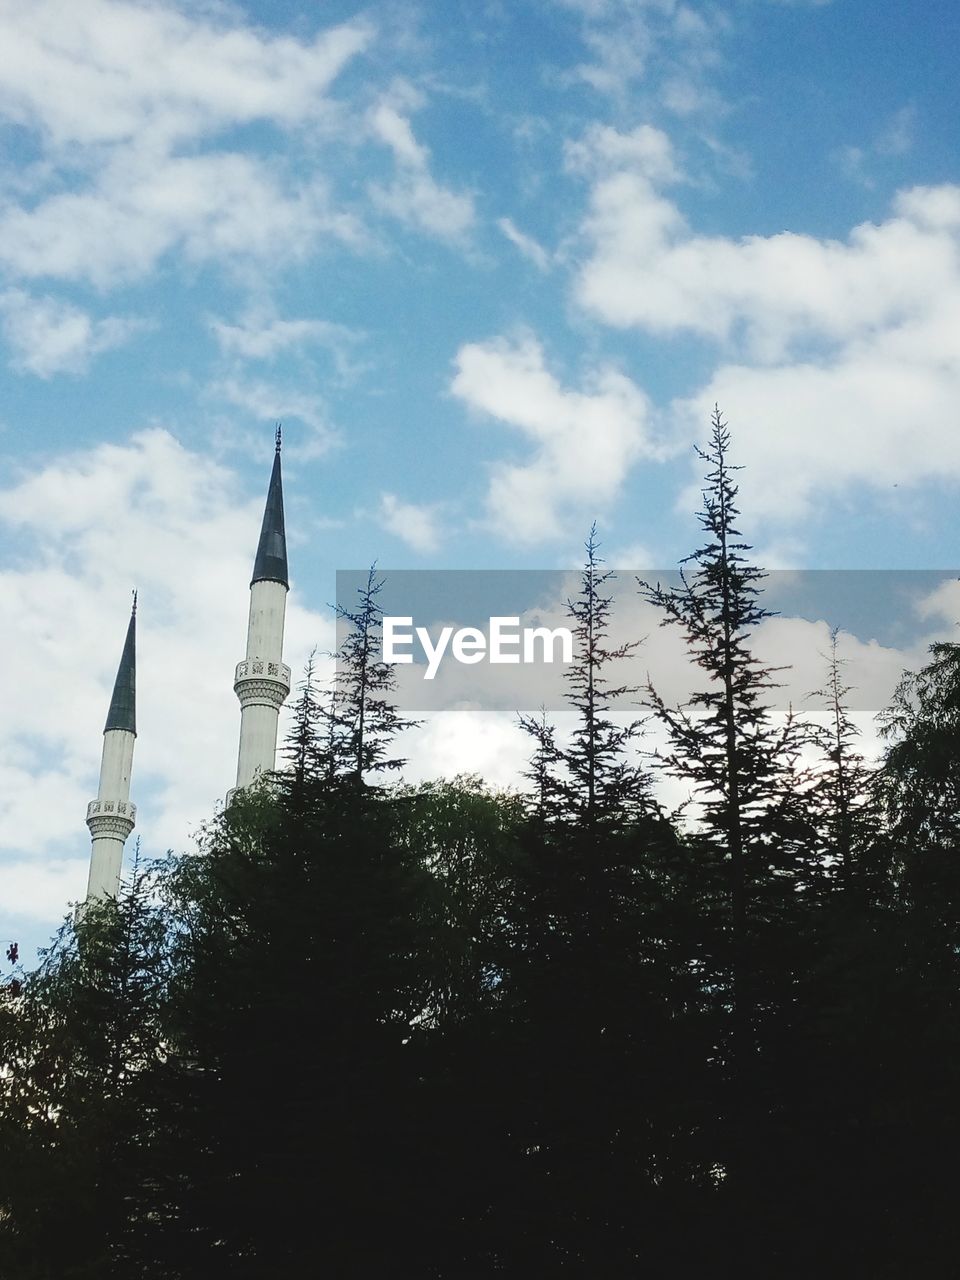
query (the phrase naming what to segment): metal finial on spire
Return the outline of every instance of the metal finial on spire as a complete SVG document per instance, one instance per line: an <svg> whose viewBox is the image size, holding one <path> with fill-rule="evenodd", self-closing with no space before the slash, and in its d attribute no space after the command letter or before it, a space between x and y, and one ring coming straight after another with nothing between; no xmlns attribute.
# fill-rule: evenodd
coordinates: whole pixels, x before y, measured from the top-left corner
<svg viewBox="0 0 960 1280"><path fill-rule="evenodd" d="M132 597L132 614L136 615L137 610L138 590L133 588Z"/></svg>
<svg viewBox="0 0 960 1280"><path fill-rule="evenodd" d="M282 426L279 421L276 425L275 448L276 454L280 454L282 445Z"/></svg>

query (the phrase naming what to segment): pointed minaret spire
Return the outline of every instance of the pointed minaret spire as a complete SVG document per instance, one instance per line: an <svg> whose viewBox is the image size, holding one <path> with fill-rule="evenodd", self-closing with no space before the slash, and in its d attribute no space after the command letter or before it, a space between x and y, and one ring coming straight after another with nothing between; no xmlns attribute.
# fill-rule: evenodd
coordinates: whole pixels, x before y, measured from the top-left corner
<svg viewBox="0 0 960 1280"><path fill-rule="evenodd" d="M263 518L251 585L263 581L278 582L289 588L286 547L280 454L281 450L281 429L278 423L276 431L276 444L274 461Z"/></svg>
<svg viewBox="0 0 960 1280"><path fill-rule="evenodd" d="M134 590L132 610L104 731L123 730L136 734L136 608L137 594Z"/></svg>
<svg viewBox="0 0 960 1280"><path fill-rule="evenodd" d="M98 797L88 805L86 822L92 837L91 859L86 900L117 897L124 845L135 824L136 808L129 800L134 744L136 737L136 625L137 593L134 592L131 614L105 726Z"/></svg>
<svg viewBox="0 0 960 1280"><path fill-rule="evenodd" d="M290 691L290 669L281 661L286 599L289 590L281 470L281 428L277 424L274 459L251 583L246 658L237 665L234 688L241 705L241 726L236 789L247 787L259 776L271 772L275 766L279 711Z"/></svg>

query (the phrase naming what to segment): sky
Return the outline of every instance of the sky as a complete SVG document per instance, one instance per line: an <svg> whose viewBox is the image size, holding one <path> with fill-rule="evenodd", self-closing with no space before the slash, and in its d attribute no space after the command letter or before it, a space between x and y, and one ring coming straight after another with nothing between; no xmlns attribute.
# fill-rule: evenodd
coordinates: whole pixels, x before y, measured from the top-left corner
<svg viewBox="0 0 960 1280"><path fill-rule="evenodd" d="M183 850L233 782L239 717L231 677L243 650L249 576L272 456L274 421L282 420L291 586L285 659L298 671L311 647L330 648L337 569L563 569L578 564L593 519L609 563L626 568L673 565L698 544L699 459L715 402L730 423L746 536L768 568L942 570L946 579L917 604L909 642L850 632L843 642L893 670L921 660L925 641L955 635L960 453L960 92L955 67L960 8L900 0L408 0L182 4L103 0L0 0L0 611L6 643L0 670L0 937L41 944L84 889L89 850L84 807L96 792L102 727L134 587L139 589L139 729L132 785L144 853ZM410 748L412 778L472 769L506 785L522 766L526 747L509 719L460 709L431 718ZM823 649L829 619L794 619L807 653Z"/></svg>

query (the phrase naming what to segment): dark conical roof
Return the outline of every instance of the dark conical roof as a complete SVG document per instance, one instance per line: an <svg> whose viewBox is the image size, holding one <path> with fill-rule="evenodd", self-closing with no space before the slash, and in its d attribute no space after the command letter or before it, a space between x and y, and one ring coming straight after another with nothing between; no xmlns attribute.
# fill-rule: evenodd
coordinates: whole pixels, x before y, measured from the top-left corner
<svg viewBox="0 0 960 1280"><path fill-rule="evenodd" d="M104 731L120 729L136 734L136 597L135 597L122 654Z"/></svg>
<svg viewBox="0 0 960 1280"><path fill-rule="evenodd" d="M251 585L259 581L275 581L289 587L286 548L280 454L279 437L272 471Z"/></svg>

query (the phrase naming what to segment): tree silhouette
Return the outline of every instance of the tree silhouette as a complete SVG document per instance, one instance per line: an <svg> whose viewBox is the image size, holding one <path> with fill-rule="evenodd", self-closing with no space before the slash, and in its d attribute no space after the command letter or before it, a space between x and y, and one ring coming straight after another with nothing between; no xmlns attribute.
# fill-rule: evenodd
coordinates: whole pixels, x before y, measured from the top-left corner
<svg viewBox="0 0 960 1280"><path fill-rule="evenodd" d="M345 771L361 782L370 774L398 771L406 761L387 756L388 746L399 731L415 726L417 722L401 716L390 696L396 685L396 674L392 665L382 661L382 613L377 599L385 582L371 566L365 584L358 589L358 602L353 609L338 604L338 620L348 626L338 648L334 691L326 711L328 718L327 749L331 759L337 762L336 771Z"/></svg>

